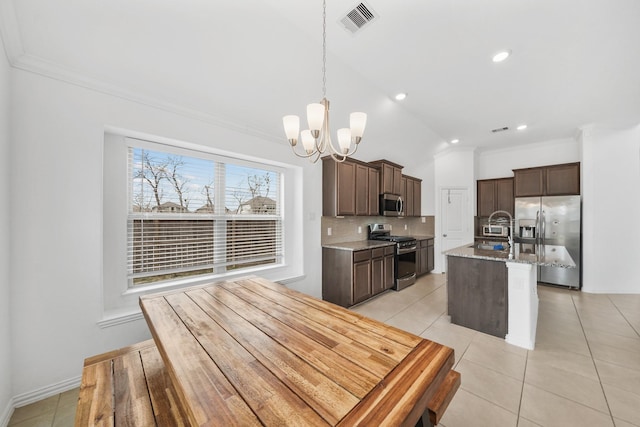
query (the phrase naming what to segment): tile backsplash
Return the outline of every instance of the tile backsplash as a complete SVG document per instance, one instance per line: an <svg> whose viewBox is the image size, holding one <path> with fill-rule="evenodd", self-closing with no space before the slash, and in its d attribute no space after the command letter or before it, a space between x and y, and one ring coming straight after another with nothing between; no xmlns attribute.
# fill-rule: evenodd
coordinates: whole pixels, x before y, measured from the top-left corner
<svg viewBox="0 0 640 427"><path fill-rule="evenodd" d="M387 217L368 217L364 216L344 217L327 217L323 216L321 219L321 241L322 245L363 240L367 240L368 224L375 223L387 223L392 225L392 235L402 235L415 236L434 235L435 225L435 216L430 216L405 218ZM331 235L328 234L330 229ZM424 217L425 222L422 221Z"/></svg>

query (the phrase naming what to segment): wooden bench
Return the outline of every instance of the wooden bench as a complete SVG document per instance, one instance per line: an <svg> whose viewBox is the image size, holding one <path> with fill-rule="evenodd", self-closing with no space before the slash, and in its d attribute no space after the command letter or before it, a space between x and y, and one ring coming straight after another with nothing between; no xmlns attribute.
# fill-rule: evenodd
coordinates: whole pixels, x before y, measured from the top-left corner
<svg viewBox="0 0 640 427"><path fill-rule="evenodd" d="M187 416L179 405L177 396L153 339L137 344L85 359L75 422L75 427L128 425L133 426L188 426ZM428 406L429 421L433 425L437 425L460 384L460 373L450 370L439 390L431 399ZM421 420L417 425L424 425Z"/></svg>
<svg viewBox="0 0 640 427"><path fill-rule="evenodd" d="M434 426L439 423L441 418L455 394L461 383L461 375L456 371L450 370L444 380L437 392L431 399L429 402L428 407L430 421Z"/></svg>
<svg viewBox="0 0 640 427"><path fill-rule="evenodd" d="M85 359L75 421L75 427L101 426L187 426L187 418L182 408L177 404L178 400L175 390L167 374L162 360L153 340L149 340L144 342L100 355Z"/></svg>

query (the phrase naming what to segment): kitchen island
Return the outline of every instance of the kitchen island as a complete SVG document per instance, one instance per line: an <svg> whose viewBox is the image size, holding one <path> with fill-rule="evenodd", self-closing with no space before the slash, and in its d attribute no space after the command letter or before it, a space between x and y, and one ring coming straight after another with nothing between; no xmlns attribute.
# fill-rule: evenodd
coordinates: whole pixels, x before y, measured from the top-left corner
<svg viewBox="0 0 640 427"><path fill-rule="evenodd" d="M538 311L537 280L537 266L550 266L564 268L575 268L576 264L564 246L526 244L516 243L512 254L508 249L496 250L489 245L466 245L446 251L447 265L448 310L452 323L467 327L505 339L508 343L529 349L534 349Z"/></svg>

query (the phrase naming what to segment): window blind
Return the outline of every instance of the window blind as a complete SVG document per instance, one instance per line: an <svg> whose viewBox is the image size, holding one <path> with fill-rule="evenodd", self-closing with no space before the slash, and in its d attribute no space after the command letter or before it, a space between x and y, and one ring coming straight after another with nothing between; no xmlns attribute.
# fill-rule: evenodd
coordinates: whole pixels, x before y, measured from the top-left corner
<svg viewBox="0 0 640 427"><path fill-rule="evenodd" d="M138 147L129 147L129 162L130 203L127 227L127 264L131 287L186 276L209 274L223 274L228 271L283 263L283 223L281 215L281 172L264 168L259 164L233 163L233 159L184 150L167 152Z"/></svg>

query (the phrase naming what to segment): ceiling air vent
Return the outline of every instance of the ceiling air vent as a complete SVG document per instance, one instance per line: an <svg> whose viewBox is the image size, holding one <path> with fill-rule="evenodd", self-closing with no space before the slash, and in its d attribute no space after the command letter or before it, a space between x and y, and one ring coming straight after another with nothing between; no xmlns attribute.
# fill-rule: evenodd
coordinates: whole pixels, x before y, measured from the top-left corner
<svg viewBox="0 0 640 427"><path fill-rule="evenodd" d="M509 127L504 127L500 128L492 129L491 132L496 133L505 131L509 129Z"/></svg>
<svg viewBox="0 0 640 427"><path fill-rule="evenodd" d="M369 23L378 18L378 16L368 4L361 2L348 12L344 17L340 19L340 22L349 33L355 34Z"/></svg>

